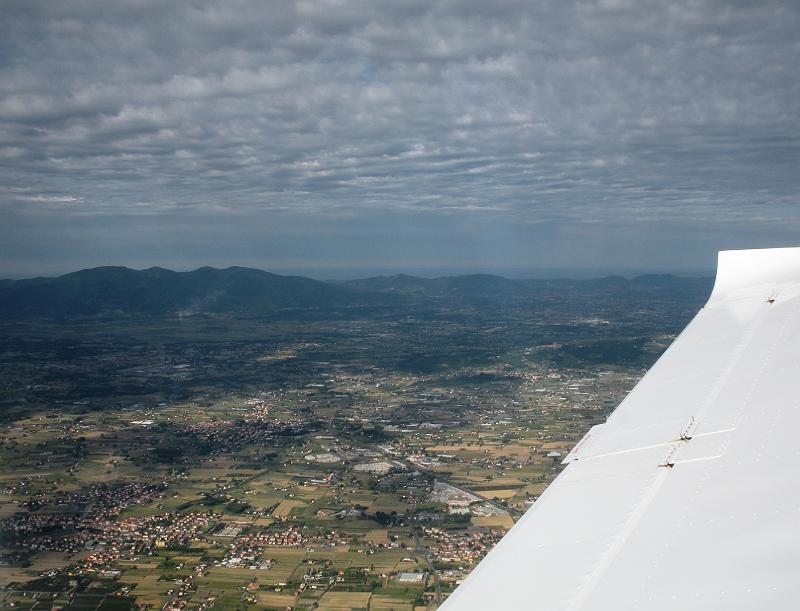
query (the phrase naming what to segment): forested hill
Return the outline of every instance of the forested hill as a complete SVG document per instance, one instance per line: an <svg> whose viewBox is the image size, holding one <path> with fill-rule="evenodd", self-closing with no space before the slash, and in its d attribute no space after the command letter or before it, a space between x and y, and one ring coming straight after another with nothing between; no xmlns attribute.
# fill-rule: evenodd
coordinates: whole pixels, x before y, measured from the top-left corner
<svg viewBox="0 0 800 611"><path fill-rule="evenodd" d="M0 317L8 320L38 318L65 319L95 317L158 317L201 314L227 314L235 316L267 316L279 313L286 316L365 314L370 311L424 306L435 307L454 307L523 304L541 300L549 302L577 295L584 299L594 296L602 299L644 296L702 303L710 292L713 281L707 278L684 278L668 275L649 275L628 279L618 276L587 280L514 280L487 274L466 275L428 279L405 275L387 276L340 282L325 282L297 276L284 276L252 268L232 267L225 269L205 267L185 273L155 267L139 271L123 267L97 267L55 277L20 280L0 280Z"/></svg>

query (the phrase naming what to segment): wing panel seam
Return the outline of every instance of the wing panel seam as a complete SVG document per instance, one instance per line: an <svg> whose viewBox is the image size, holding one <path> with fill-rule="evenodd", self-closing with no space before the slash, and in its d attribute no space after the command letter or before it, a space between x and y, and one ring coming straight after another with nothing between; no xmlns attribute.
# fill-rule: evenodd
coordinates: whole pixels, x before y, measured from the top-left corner
<svg viewBox="0 0 800 611"><path fill-rule="evenodd" d="M589 576L579 588L566 607L566 611L578 611L583 605L617 555L621 550L628 538L633 532L651 504L670 472L670 469L658 469L656 476L637 506L631 513L620 531L602 556Z"/></svg>

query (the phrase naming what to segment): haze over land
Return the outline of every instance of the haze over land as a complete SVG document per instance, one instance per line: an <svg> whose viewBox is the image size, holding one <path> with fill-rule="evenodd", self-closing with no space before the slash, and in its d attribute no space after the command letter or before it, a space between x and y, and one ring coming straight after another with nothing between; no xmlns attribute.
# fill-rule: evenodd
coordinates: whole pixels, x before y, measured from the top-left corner
<svg viewBox="0 0 800 611"><path fill-rule="evenodd" d="M516 280L485 274L432 278L421 278L408 275L385 276L337 282L325 282L297 276L283 276L256 269L234 267L223 270L207 267L188 272L178 272L156 267L138 271L122 267L104 267L83 270L58 277L0 281L0 316L9 319L29 319L46 318L65 320L97 317L114 318L156 318L210 314L225 314L248 318L280 316L285 319L356 317L389 318L407 315L422 316L437 308L476 308L489 314L510 306L531 308L533 317L537 307L578 295L582 300L594 295L602 299L621 299L627 297L667 298L673 300L700 300L711 291L711 278L684 278L668 275L642 275L629 280L619 276L580 280L562 279Z"/></svg>

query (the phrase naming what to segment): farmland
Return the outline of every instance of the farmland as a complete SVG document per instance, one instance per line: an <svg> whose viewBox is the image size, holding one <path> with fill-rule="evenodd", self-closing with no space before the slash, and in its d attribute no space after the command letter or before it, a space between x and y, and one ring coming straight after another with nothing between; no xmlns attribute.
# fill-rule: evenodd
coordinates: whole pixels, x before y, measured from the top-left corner
<svg viewBox="0 0 800 611"><path fill-rule="evenodd" d="M406 310L368 318L295 321L235 318L221 315L152 320L30 321L0 322L0 374L3 390L0 490L0 606L28 609L312 609L435 609L558 475L563 457L591 426L603 421L688 320L697 303L650 298L603 300L578 294L568 303L508 304L487 309L442 307L417 316Z"/></svg>

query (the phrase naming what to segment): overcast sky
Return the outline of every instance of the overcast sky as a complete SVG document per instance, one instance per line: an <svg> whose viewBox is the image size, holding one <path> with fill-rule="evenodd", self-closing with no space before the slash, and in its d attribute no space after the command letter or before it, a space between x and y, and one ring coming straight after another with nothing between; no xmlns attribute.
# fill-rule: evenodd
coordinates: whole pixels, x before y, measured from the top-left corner
<svg viewBox="0 0 800 611"><path fill-rule="evenodd" d="M188 268L239 264L326 278L403 271L430 274L496 270L510 275L533 275L544 270L712 270L718 249L800 244L800 2L764 0L449 1L146 2L4 0L0 6L0 276L48 274L105 264Z"/></svg>

